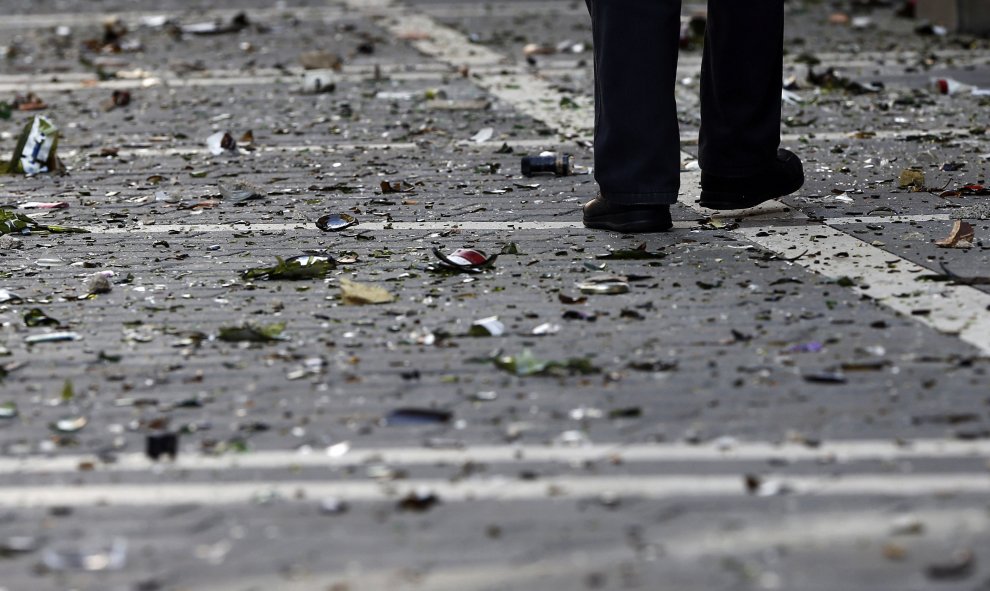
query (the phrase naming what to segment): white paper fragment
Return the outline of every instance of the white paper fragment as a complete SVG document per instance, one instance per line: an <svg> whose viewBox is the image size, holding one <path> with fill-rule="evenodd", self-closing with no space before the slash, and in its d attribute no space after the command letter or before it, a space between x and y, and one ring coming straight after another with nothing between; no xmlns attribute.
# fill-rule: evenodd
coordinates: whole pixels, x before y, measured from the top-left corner
<svg viewBox="0 0 990 591"><path fill-rule="evenodd" d="M474 135L470 139L477 143L481 143L485 142L489 140L493 137L494 133L494 129L490 127L487 127L480 130Z"/></svg>
<svg viewBox="0 0 990 591"><path fill-rule="evenodd" d="M333 69L319 69L317 70L309 70L303 73L303 78L302 91L305 93L315 94L331 92L335 89L338 75Z"/></svg>
<svg viewBox="0 0 990 591"><path fill-rule="evenodd" d="M207 138L207 145L210 151L214 155L220 155L226 153L236 153L237 149L236 142L228 132L219 132L212 135Z"/></svg>

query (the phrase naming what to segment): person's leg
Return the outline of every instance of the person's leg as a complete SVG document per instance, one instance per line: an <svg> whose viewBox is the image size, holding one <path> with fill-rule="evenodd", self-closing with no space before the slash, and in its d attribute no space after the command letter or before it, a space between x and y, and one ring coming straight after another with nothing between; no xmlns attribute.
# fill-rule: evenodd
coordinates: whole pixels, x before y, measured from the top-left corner
<svg viewBox="0 0 990 591"><path fill-rule="evenodd" d="M680 0L586 0L592 19L595 63L595 175L604 200L610 203L628 205L655 205L676 203L679 187L680 147L674 91L680 24Z"/></svg>
<svg viewBox="0 0 990 591"><path fill-rule="evenodd" d="M702 169L702 205L718 209L732 209L746 207L796 191L804 182L799 158L789 152L779 150L780 135L784 11L784 0L709 0L701 84L701 100L700 165Z"/></svg>
<svg viewBox="0 0 990 591"><path fill-rule="evenodd" d="M784 0L708 0L708 13L701 80L701 108L700 163L703 170L722 176L744 176L761 170L774 159L780 140Z"/></svg>

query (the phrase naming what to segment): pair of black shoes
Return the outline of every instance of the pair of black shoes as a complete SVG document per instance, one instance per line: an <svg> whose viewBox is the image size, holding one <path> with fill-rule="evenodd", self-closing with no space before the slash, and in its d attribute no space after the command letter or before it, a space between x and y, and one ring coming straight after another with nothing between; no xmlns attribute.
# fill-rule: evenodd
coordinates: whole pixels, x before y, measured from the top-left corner
<svg viewBox="0 0 990 591"><path fill-rule="evenodd" d="M714 210L729 210L750 208L765 202L797 191L804 183L803 167L799 158L789 150L779 149L777 159L770 168L759 174L738 178L718 176L702 172L700 206ZM673 226L671 218L669 205L629 205L611 204L600 195L583 206L583 219L585 227L627 233L659 232L668 230Z"/></svg>

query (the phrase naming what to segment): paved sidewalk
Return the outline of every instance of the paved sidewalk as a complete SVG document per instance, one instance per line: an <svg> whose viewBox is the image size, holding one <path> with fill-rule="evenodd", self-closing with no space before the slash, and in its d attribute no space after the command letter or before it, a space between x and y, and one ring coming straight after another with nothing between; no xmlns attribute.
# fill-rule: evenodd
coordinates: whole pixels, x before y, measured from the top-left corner
<svg viewBox="0 0 990 591"><path fill-rule="evenodd" d="M584 3L567 1L345 0L47 3L16 0L0 25L0 102L33 92L47 105L0 121L0 156L8 158L25 123L41 114L62 130L58 150L68 174L0 177L0 206L12 209L33 202L66 202L64 209L17 209L42 224L82 228L89 232L0 236L0 590L168 590L589 589L974 590L990 588L990 387L990 278L988 185L990 98L973 93L939 94L931 78L990 88L990 40L928 34L883 3L788 2L786 74L794 99L785 103L784 145L803 156L809 181L799 193L756 210L716 215L697 206L698 42L686 41L678 90L684 153L682 192L673 232L638 237L588 231L580 225L580 206L596 191L590 175L522 177L519 158L551 149L591 166L590 27ZM243 274L298 255L330 257L336 264L321 277L290 281ZM435 254L471 247L499 257L481 273L445 272ZM305 64L336 67L329 92L305 92ZM177 432L178 457L157 462L146 457L147 440ZM348 298L349 280L386 290L389 302L358 305ZM940 248L958 219L973 225L969 248ZM358 224L333 233L315 225L326 214L352 215ZM227 131L240 147L212 155L206 138ZM88 294L98 272L113 284L109 293ZM924 173L916 187L899 186L906 168ZM130 104L107 109L114 92L130 92Z"/></svg>

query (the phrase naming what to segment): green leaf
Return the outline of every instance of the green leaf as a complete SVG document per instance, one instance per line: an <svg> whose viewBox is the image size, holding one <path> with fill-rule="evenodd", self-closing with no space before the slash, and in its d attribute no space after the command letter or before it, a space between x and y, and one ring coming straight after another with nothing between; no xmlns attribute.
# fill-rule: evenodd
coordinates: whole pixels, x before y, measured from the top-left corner
<svg viewBox="0 0 990 591"><path fill-rule="evenodd" d="M319 279L323 278L332 270L336 268L336 262L331 257L303 255L285 260L276 256L277 264L269 267L260 267L247 270L242 273L242 277L249 280L259 279L264 280L296 280Z"/></svg>
<svg viewBox="0 0 990 591"><path fill-rule="evenodd" d="M18 234L22 233L26 230L34 233L88 233L88 230L54 225L50 226L38 223L28 216L23 214L4 209L0 209L0 235L7 234Z"/></svg>
<svg viewBox="0 0 990 591"><path fill-rule="evenodd" d="M39 308L33 308L24 314L24 322L28 327L51 326L59 326L61 322L47 315Z"/></svg>
<svg viewBox="0 0 990 591"><path fill-rule="evenodd" d="M61 400L65 402L71 401L74 397L74 388L71 380L66 379L64 383L61 393Z"/></svg>
<svg viewBox="0 0 990 591"><path fill-rule="evenodd" d="M509 373L522 377L529 376L546 376L575 374L586 375L600 373L600 369L592 364L591 360L584 358L572 358L565 361L554 361L537 359L528 349L524 349L521 353L515 356L503 355L492 358L491 362L498 368Z"/></svg>
<svg viewBox="0 0 990 591"><path fill-rule="evenodd" d="M218 339L227 342L243 342L266 343L278 341L284 339L281 335L285 327L285 323L275 323L263 326L257 326L249 323L240 326L228 327L220 327L218 335Z"/></svg>

